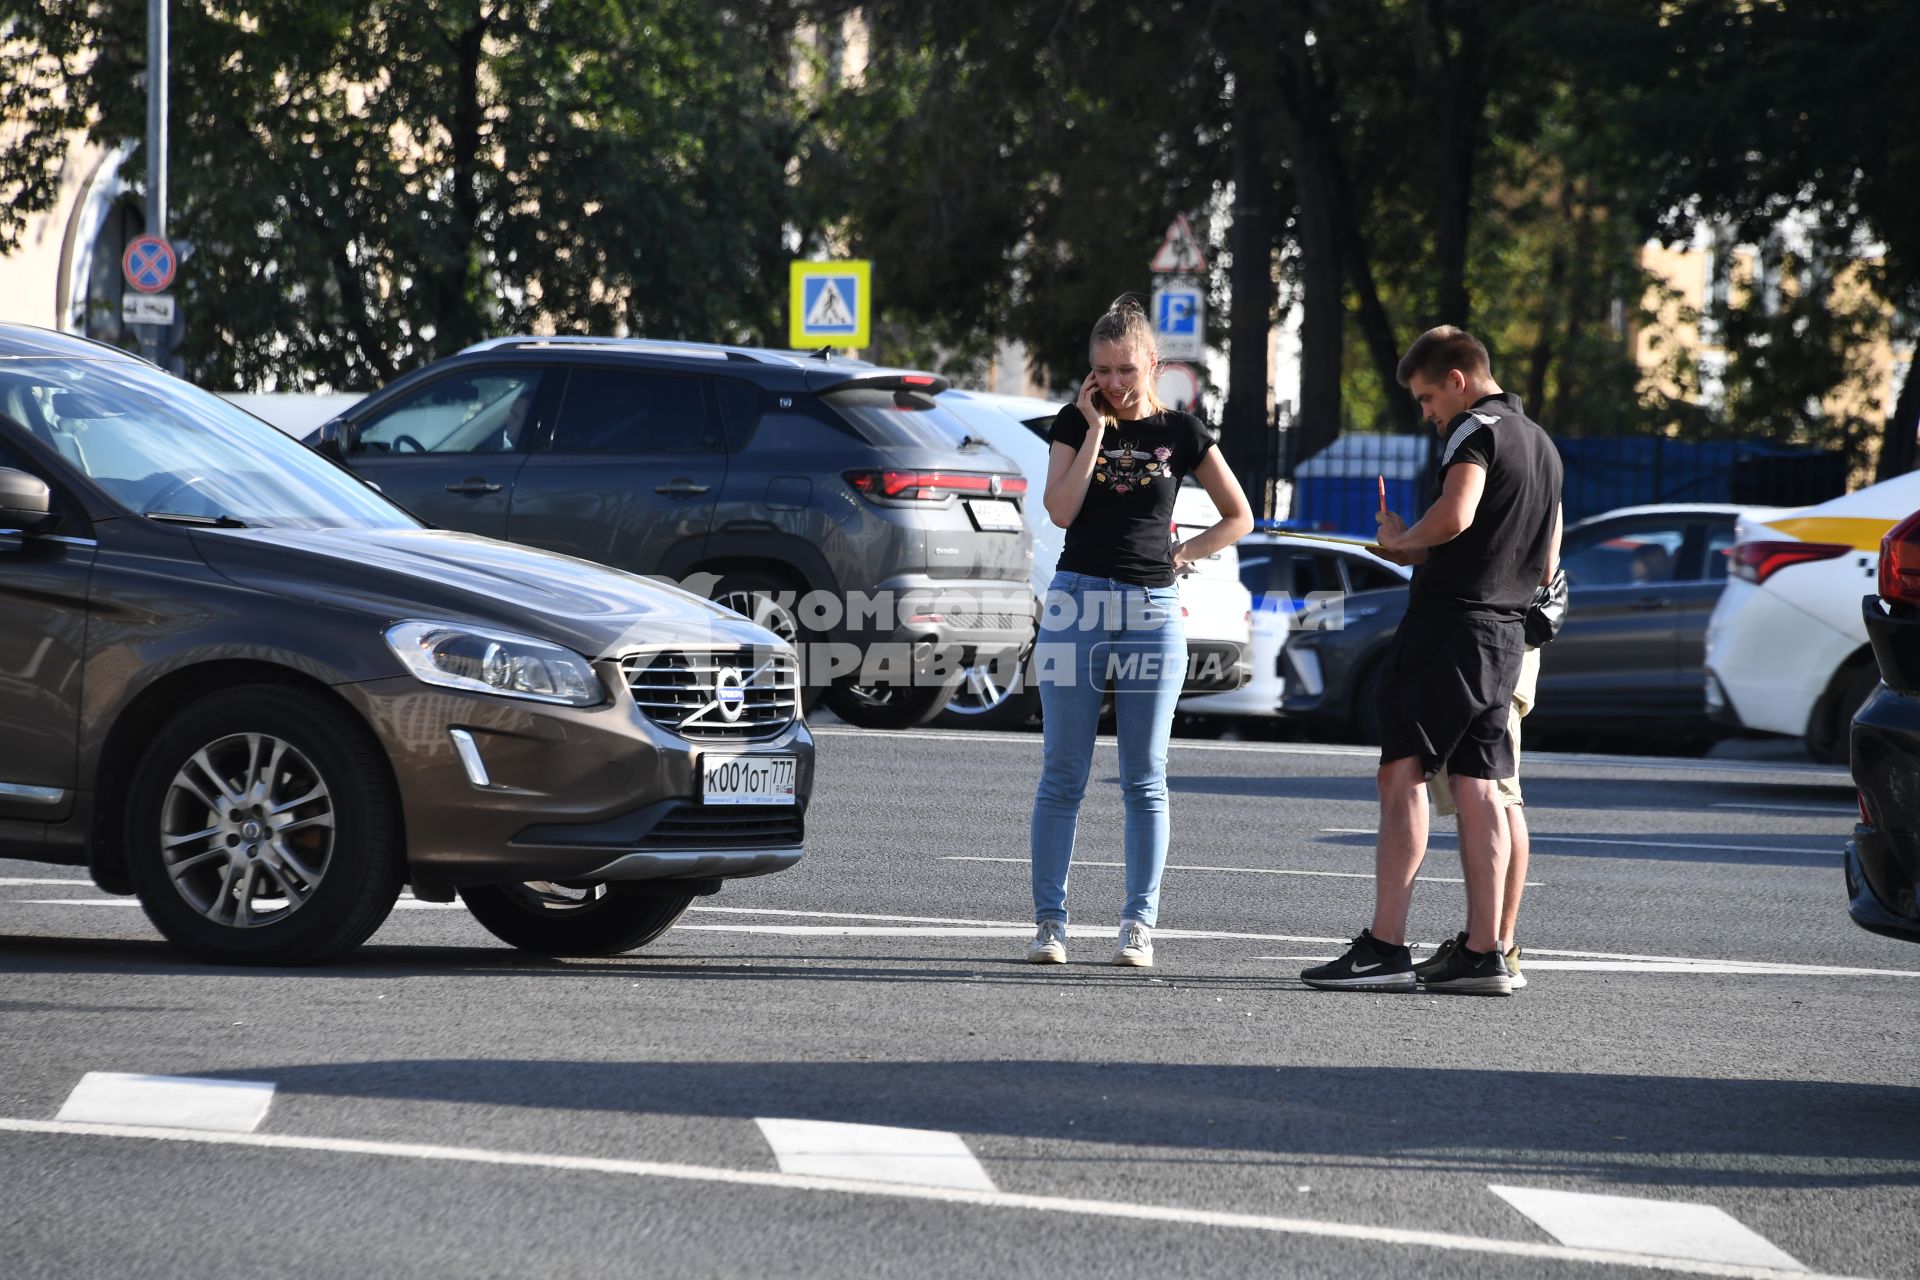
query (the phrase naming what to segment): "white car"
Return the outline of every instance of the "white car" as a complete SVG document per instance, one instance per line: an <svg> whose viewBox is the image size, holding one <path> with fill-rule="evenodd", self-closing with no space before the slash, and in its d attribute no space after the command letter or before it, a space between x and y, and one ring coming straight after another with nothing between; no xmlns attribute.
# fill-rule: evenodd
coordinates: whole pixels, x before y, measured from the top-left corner
<svg viewBox="0 0 1920 1280"><path fill-rule="evenodd" d="M1710 619L1707 633L1705 694L1710 715L1742 729L1802 737L1817 759L1845 762L1852 718L1879 680L1862 615L1862 598L1876 591L1880 541L1892 525L1920 508L1920 472L1913 472L1809 508L1740 519L1729 555L1729 579Z"/></svg>
<svg viewBox="0 0 1920 1280"><path fill-rule="evenodd" d="M939 401L986 444L1017 464L1030 483L1023 513L1035 540L1031 579L1037 598L1044 598L1064 543L1064 532L1045 514L1044 493L1050 450L1048 431L1064 402L953 389L940 394ZM1235 689L1246 683L1252 636L1251 596L1240 581L1237 553L1230 547L1201 563L1179 582L1186 621L1190 659L1188 691L1201 692ZM1013 727L1027 723L1038 712L1038 696L1017 673L1011 679L985 668L975 668L956 693L938 722L946 725L990 728ZM1219 515L1204 490L1190 480L1177 495L1171 538L1185 538L1215 523Z"/></svg>
<svg viewBox="0 0 1920 1280"><path fill-rule="evenodd" d="M1252 600L1251 679L1236 691L1183 698L1178 709L1184 714L1258 718L1279 717L1285 682L1281 655L1294 618L1311 604L1348 594L1404 585L1412 571L1369 552L1364 541L1263 529L1237 543L1240 577Z"/></svg>

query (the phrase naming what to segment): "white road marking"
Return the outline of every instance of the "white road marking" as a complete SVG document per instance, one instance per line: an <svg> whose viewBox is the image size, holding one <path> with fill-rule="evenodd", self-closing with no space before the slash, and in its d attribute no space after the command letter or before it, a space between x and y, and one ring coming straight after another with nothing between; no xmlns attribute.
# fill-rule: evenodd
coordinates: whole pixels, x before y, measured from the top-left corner
<svg viewBox="0 0 1920 1280"><path fill-rule="evenodd" d="M20 878L0 877L0 885L38 886L51 885L75 885L93 887L93 882L89 879Z"/></svg>
<svg viewBox="0 0 1920 1280"><path fill-rule="evenodd" d="M1730 802L1713 802L1710 807L1720 809L1802 813L1833 817L1854 818L1858 816L1858 808L1801 805Z"/></svg>
<svg viewBox="0 0 1920 1280"><path fill-rule="evenodd" d="M1600 766L1660 772L1780 776L1785 775L1840 786L1853 786L1846 768L1786 762L1776 764L1750 761L1696 760L1589 753L1528 752L1529 769L1557 765L1587 767ZM815 738L882 738L889 742L905 739L1026 746L1038 751L1043 742L1040 734L999 732L918 730L867 730L838 726L812 728ZM1260 755L1319 756L1378 760L1378 749L1309 744L1203 742L1176 738L1168 743L1171 750ZM1110 734L1096 737L1096 746L1112 749L1117 743Z"/></svg>
<svg viewBox="0 0 1920 1280"><path fill-rule="evenodd" d="M783 909L707 906L690 908L690 914L777 917L802 920L849 922L830 924L677 924L674 931L738 932L800 937L1002 937L1030 935L1033 922ZM1619 961L1648 966L1677 966L1673 969L1629 968L1621 971L1674 972L1719 972L1714 966L1735 966L1725 971L1759 975L1920 977L1920 970L1825 966L1703 957L1678 957L1526 947L1526 965L1548 965L1552 956L1570 960ZM1292 943L1344 947L1352 938L1156 927L1156 938ZM30 904L84 906L125 906L138 905L121 898L24 900ZM1118 924L1070 924L1069 936L1113 938ZM463 910L461 905L402 901L397 907ZM1325 959L1329 957L1261 956L1256 960ZM1436 945L1415 940L1415 947Z"/></svg>
<svg viewBox="0 0 1920 1280"><path fill-rule="evenodd" d="M1533 831L1531 837L1537 853L1540 842L1575 843L1642 848L1803 854L1839 857L1843 850L1830 847L1819 848L1688 843L1665 840L1653 841L1569 836ZM1324 828L1321 833L1335 834L1378 835L1377 829L1343 828ZM1452 834L1438 829L1432 835L1442 837Z"/></svg>
<svg viewBox="0 0 1920 1280"><path fill-rule="evenodd" d="M1717 1207L1711 1205L1494 1185L1490 1189L1564 1245L1743 1266L1763 1267L1787 1272L1806 1271L1803 1264Z"/></svg>
<svg viewBox="0 0 1920 1280"><path fill-rule="evenodd" d="M1815 1276L1803 1270L1713 1263L1699 1260L1438 1232L1100 1200L899 1184L655 1162L527 1153L473 1148L285 1135L216 1133L181 1129L76 1125L61 1122L0 1118L0 1132L56 1134L248 1147L256 1149L324 1152L393 1158L537 1168L667 1180L966 1205L983 1208L1138 1221L1394 1245L1472 1254L1582 1262L1742 1280L1848 1280L1837 1276Z"/></svg>
<svg viewBox="0 0 1920 1280"><path fill-rule="evenodd" d="M270 1083L222 1079L97 1072L87 1072L68 1097L55 1118L68 1122L113 1125L142 1125L247 1133L256 1129L267 1113L276 1087Z"/></svg>
<svg viewBox="0 0 1920 1280"><path fill-rule="evenodd" d="M1920 971L1899 971L1835 966L1791 965L1763 962L1671 960L1586 960L1540 959L1528 952L1523 955L1523 967L1528 972L1551 970L1599 972L1694 974L1741 976L1790 976L1813 977L1888 976L1920 978ZM1331 955L1266 955L1254 958L1261 961L1320 963L1336 958Z"/></svg>
<svg viewBox="0 0 1920 1280"><path fill-rule="evenodd" d="M1335 871L1180 864L1167 864L1164 869L1170 871L1215 872L1279 875L1286 876L1359 879L1371 881L1374 873L1342 872ZM1030 859L1022 858L976 855L941 855L938 860L1029 865ZM1073 865L1079 867L1124 868L1125 862L1076 860ZM1419 882L1463 884L1462 878L1419 876ZM1525 886L1531 888L1543 887L1543 882L1528 881Z"/></svg>
<svg viewBox="0 0 1920 1280"><path fill-rule="evenodd" d="M782 1173L993 1192L996 1188L988 1174L958 1133L872 1125L782 1118L756 1118L756 1123L772 1150Z"/></svg>

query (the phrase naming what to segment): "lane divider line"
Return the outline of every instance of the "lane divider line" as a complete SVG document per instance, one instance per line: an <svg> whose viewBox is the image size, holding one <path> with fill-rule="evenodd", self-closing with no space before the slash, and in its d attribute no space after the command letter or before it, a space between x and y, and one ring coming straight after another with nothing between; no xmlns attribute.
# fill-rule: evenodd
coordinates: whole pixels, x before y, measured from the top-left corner
<svg viewBox="0 0 1920 1280"><path fill-rule="evenodd" d="M1323 878L1374 879L1373 873L1367 873L1232 866L1186 865L1168 863L1164 869L1170 871L1225 872ZM940 855L937 860L950 861L1028 865L1031 859L1023 858L977 855ZM1073 865L1079 867L1124 868L1124 862L1086 860L1075 858ZM1419 876L1418 881L1430 883L1465 884L1462 878L1432 876ZM1525 886L1531 888L1543 887L1543 882L1528 881Z"/></svg>
<svg viewBox="0 0 1920 1280"><path fill-rule="evenodd" d="M1693 1259L1730 1265L1762 1267L1787 1272L1805 1272L1806 1266L1716 1206L1698 1203L1665 1201L1534 1188L1490 1185L1489 1189L1565 1246Z"/></svg>
<svg viewBox="0 0 1920 1280"><path fill-rule="evenodd" d="M55 1118L65 1122L119 1125L154 1125L174 1128L251 1134L264 1120L276 1089L272 1083L224 1079L102 1072L86 1072L61 1107Z"/></svg>
<svg viewBox="0 0 1920 1280"><path fill-rule="evenodd" d="M1796 1269L1714 1263L1701 1260L1439 1232L1103 1200L923 1186L630 1160L537 1154L474 1148L270 1134L247 1134L0 1118L0 1132L51 1134L218 1145L559 1170L678 1181L929 1202L1095 1218L1250 1231L1484 1255L1578 1262L1743 1280L1850 1280Z"/></svg>
<svg viewBox="0 0 1920 1280"><path fill-rule="evenodd" d="M993 1192L998 1189L962 1137L957 1133L874 1125L785 1118L756 1118L755 1122L774 1153L781 1173Z"/></svg>
<svg viewBox="0 0 1920 1280"><path fill-rule="evenodd" d="M1833 847L1816 848L1690 843L1670 841L1647 841L1561 835L1535 831L1530 834L1538 852L1538 843L1573 843L1642 848L1825 855L1838 858L1843 851ZM1347 828L1322 828L1323 834L1348 834L1377 836L1377 829ZM1445 837L1453 833L1435 831L1434 836Z"/></svg>

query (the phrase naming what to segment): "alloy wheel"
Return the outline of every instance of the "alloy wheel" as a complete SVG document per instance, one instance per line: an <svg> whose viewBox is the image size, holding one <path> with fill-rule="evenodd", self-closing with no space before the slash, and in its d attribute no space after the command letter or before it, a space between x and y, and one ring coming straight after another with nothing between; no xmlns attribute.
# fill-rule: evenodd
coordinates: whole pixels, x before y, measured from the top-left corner
<svg viewBox="0 0 1920 1280"><path fill-rule="evenodd" d="M320 884L333 854L336 806L328 787L308 758L284 740L261 732L222 737L192 753L173 775L160 809L160 846L166 873L179 896L196 912L215 924L238 928L256 928L282 920L306 903Z"/></svg>

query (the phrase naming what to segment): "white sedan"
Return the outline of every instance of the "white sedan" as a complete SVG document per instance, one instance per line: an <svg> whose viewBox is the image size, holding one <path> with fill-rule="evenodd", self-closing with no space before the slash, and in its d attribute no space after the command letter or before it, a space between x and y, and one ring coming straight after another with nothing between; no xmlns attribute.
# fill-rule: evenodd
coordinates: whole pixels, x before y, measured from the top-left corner
<svg viewBox="0 0 1920 1280"><path fill-rule="evenodd" d="M1845 762L1851 719L1879 680L1862 615L1862 598L1875 592L1881 539L1895 523L1920 508L1920 472L1913 472L1812 507L1740 520L1729 556L1729 579L1708 624L1706 663L1706 702L1711 715L1743 729L1803 737L1817 759Z"/></svg>

